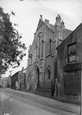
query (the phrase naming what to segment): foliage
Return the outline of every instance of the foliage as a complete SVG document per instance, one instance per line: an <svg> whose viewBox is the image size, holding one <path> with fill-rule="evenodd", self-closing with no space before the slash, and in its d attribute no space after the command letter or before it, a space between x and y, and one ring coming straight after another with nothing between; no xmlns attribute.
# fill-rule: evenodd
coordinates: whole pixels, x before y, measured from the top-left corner
<svg viewBox="0 0 82 115"><path fill-rule="evenodd" d="M10 15L8 13L4 13L3 9L0 7L0 72L1 74L6 71L9 67L9 66L16 67L20 65L20 61L24 58L22 57L25 56L24 50L26 49L25 44L21 42L22 35L21 37L19 33L16 29L14 29L12 22L10 20Z"/></svg>

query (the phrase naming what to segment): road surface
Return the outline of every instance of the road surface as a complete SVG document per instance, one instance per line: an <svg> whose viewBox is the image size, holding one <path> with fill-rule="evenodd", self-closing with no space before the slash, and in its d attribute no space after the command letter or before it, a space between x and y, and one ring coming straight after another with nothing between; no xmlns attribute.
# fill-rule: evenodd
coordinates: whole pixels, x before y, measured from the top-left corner
<svg viewBox="0 0 82 115"><path fill-rule="evenodd" d="M0 115L77 115L75 114L64 111L54 108L39 104L39 103L32 102L31 100L28 100L22 97L18 96L16 96L7 92L3 89L2 91L0 88Z"/></svg>

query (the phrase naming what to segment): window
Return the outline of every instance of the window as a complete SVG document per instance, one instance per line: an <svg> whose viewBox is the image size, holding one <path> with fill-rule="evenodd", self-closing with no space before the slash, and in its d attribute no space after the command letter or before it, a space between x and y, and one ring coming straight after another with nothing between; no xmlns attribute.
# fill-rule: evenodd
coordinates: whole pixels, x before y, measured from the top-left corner
<svg viewBox="0 0 82 115"><path fill-rule="evenodd" d="M39 58L43 57L43 33L41 31L38 35L38 54Z"/></svg>
<svg viewBox="0 0 82 115"><path fill-rule="evenodd" d="M41 57L43 57L43 47L44 41L42 39L42 47L41 45L42 48L41 53Z"/></svg>
<svg viewBox="0 0 82 115"><path fill-rule="evenodd" d="M36 46L36 57L37 55L37 44Z"/></svg>
<svg viewBox="0 0 82 115"><path fill-rule="evenodd" d="M71 44L67 46L68 54L68 62L75 62L76 60L76 43L72 43L74 44Z"/></svg>
<svg viewBox="0 0 82 115"><path fill-rule="evenodd" d="M39 58L40 56L40 47L41 35L39 35Z"/></svg>
<svg viewBox="0 0 82 115"><path fill-rule="evenodd" d="M50 70L48 68L48 79L50 79Z"/></svg>

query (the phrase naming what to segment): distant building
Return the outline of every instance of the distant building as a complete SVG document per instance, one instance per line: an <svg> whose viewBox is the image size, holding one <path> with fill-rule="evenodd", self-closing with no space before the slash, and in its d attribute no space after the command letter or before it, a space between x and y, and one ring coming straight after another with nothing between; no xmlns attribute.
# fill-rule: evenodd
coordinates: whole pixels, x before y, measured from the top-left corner
<svg viewBox="0 0 82 115"><path fill-rule="evenodd" d="M22 68L21 72L20 70L18 74L18 79L19 89L26 89L26 69Z"/></svg>
<svg viewBox="0 0 82 115"><path fill-rule="evenodd" d="M11 84L10 77L4 77L0 78L0 87L7 88L5 87L10 87Z"/></svg>
<svg viewBox="0 0 82 115"><path fill-rule="evenodd" d="M19 89L17 90L22 89L26 89L26 69L21 68L23 69L22 70L17 72L13 75L11 77L11 88L14 89Z"/></svg>
<svg viewBox="0 0 82 115"><path fill-rule="evenodd" d="M16 72L15 74L11 76L11 87L12 89L16 89L16 84L18 81L18 73L20 72Z"/></svg>
<svg viewBox="0 0 82 115"><path fill-rule="evenodd" d="M81 97L81 78L82 74L81 76L82 72L82 22L66 39L58 46L57 51L58 66L57 69L58 67L57 71L58 81L60 85L59 88L59 95L72 96L76 96ZM79 97L78 99L80 99Z"/></svg>
<svg viewBox="0 0 82 115"><path fill-rule="evenodd" d="M34 34L34 38L33 43L29 46L28 55L28 63L26 75L27 77L27 89L30 90L36 90L38 88L49 89L50 91L53 85L54 89L53 87L54 91L55 91L55 81L57 77L57 49L56 51L57 46L61 44L63 40L64 40L69 36L72 31L65 28L65 25L63 21L62 20L60 15L57 15L56 20L56 21L53 25L49 23L49 19L48 21L46 18L44 22L43 19L42 14L40 17L36 31Z"/></svg>
<svg viewBox="0 0 82 115"><path fill-rule="evenodd" d="M6 88L8 85L8 81L7 80L3 80L2 83L2 88Z"/></svg>

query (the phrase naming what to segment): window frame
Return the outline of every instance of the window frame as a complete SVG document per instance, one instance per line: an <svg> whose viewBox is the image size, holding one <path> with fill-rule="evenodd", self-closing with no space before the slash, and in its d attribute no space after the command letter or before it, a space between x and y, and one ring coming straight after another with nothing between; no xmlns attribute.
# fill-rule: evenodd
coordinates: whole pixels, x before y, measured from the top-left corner
<svg viewBox="0 0 82 115"><path fill-rule="evenodd" d="M43 54L44 46L44 42L42 38L41 45L41 56L43 59Z"/></svg>
<svg viewBox="0 0 82 115"><path fill-rule="evenodd" d="M77 47L76 47L76 42L67 45L67 61L68 63L73 63L73 62L76 62L77 59L77 51L76 51ZM69 50L72 49L70 47L74 46L75 47L75 52L74 52L71 50L69 54ZM74 57L75 59L73 59L73 57L72 57L72 60L70 60L70 58L71 56L76 56ZM75 53L73 54L73 53Z"/></svg>
<svg viewBox="0 0 82 115"><path fill-rule="evenodd" d="M53 40L49 39L49 53L53 52L52 51L52 41Z"/></svg>
<svg viewBox="0 0 82 115"><path fill-rule="evenodd" d="M39 47L38 45L39 50L38 55L40 59L42 56L42 51L41 53L42 48L41 50L42 45L41 47L42 43L41 44L43 37L43 33L41 32L40 31L37 37L39 41Z"/></svg>

